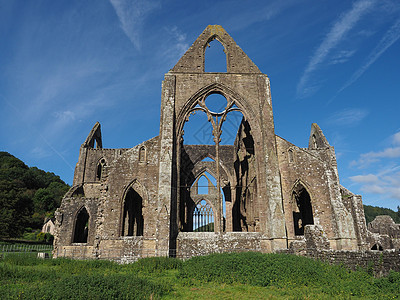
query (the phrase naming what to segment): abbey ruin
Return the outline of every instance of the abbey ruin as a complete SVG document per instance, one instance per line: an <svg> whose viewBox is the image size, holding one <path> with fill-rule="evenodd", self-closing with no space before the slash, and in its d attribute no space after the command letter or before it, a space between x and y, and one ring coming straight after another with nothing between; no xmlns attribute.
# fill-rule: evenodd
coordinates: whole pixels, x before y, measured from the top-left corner
<svg viewBox="0 0 400 300"><path fill-rule="evenodd" d="M61 206L56 213L54 256L124 260L128 261L147 256L165 256L188 257L215 252L234 251L250 251L270 252L307 249L314 242L314 247L335 250L360 250L400 248L400 228L386 220L381 221L393 227L392 235L381 236L378 225L367 230L361 196L352 193L340 185L334 148L329 144L318 124L312 124L308 147L300 148L275 134L269 77L264 75L221 26L211 25L206 28L173 68L165 76L162 86L160 126L159 135L129 149L103 149L100 124L96 123L81 147L74 175L73 186L63 199ZM211 143L206 145L190 144L184 132L194 113L205 116L212 135ZM204 65L206 47L213 39L221 43L226 55L227 72L221 73L205 72ZM224 127L230 115L239 113L242 117L232 144L223 144ZM212 107L211 97L216 95L224 98L225 104L218 112Z"/></svg>

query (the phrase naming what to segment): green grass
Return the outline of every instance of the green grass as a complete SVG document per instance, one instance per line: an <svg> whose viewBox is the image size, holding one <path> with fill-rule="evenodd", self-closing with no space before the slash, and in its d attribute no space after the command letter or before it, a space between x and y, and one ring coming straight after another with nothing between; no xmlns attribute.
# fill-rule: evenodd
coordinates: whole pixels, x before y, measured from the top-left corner
<svg viewBox="0 0 400 300"><path fill-rule="evenodd" d="M121 265L108 261L91 260L87 261L64 259L52 259L42 260L29 256L10 254L0 260L0 299L176 299L330 299L397 299L400 294L400 273L392 272L386 278L376 278L364 271L353 272L343 267L330 265L302 257L280 254L238 253L227 253L192 258L186 261L170 258L147 258L131 264Z"/></svg>

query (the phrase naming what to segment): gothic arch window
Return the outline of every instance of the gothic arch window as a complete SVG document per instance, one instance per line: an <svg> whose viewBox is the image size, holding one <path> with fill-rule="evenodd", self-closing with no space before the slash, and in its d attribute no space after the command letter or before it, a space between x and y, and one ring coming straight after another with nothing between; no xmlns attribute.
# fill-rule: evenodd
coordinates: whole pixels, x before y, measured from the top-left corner
<svg viewBox="0 0 400 300"><path fill-rule="evenodd" d="M204 200L199 201L194 208L193 213L193 231L196 232L214 232L214 215L213 210L209 202L203 199Z"/></svg>
<svg viewBox="0 0 400 300"><path fill-rule="evenodd" d="M143 208L143 200L141 196L131 187L130 187L127 192L124 200L123 213L122 225L122 229L121 236L143 236L144 227Z"/></svg>
<svg viewBox="0 0 400 300"><path fill-rule="evenodd" d="M313 213L310 195L304 186L299 181L295 186L292 193L293 209L294 232L296 236L304 235L304 229L305 225L310 225L314 224Z"/></svg>
<svg viewBox="0 0 400 300"><path fill-rule="evenodd" d="M243 231L244 226L246 231L259 231L259 219L257 209L257 185L251 182L256 179L257 169L255 151L255 142L250 125L243 112L242 103L236 103L236 97L240 99L238 95L231 95L232 91L226 90L222 87L216 86L191 100L190 107L185 108L181 115L178 127L179 137L179 159L182 163L178 179L182 186L178 195L179 225L180 230L187 231L193 230L192 213L196 202L200 200L199 195L193 198L192 184L197 177L191 172L197 163L205 164L212 162L216 164L212 168L215 175L215 184L216 196L205 198L214 206L215 226L216 232L235 231ZM189 163L187 154L194 145L208 147L206 152L213 153L212 159L205 159L194 164ZM224 145L233 146L235 154L234 169L229 169L231 178L227 180L223 178L224 170L223 164L224 160L223 151L228 148ZM248 114L252 116L250 108ZM245 198L250 200L241 201ZM243 209L247 205L248 209ZM214 149L208 146L214 146Z"/></svg>
<svg viewBox="0 0 400 300"><path fill-rule="evenodd" d="M96 180L100 181L102 177L104 174L104 169L106 165L106 162L104 158L103 158L98 162L96 170Z"/></svg>
<svg viewBox="0 0 400 300"><path fill-rule="evenodd" d="M73 243L87 243L88 238L89 218L89 214L86 209L85 207L82 207L78 213L76 217L75 224L75 228L74 232Z"/></svg>
<svg viewBox="0 0 400 300"><path fill-rule="evenodd" d="M205 48L204 58L205 56L204 65L204 72L216 72L223 73L221 72L227 73L227 58L225 49L222 43L213 37L207 44Z"/></svg>
<svg viewBox="0 0 400 300"><path fill-rule="evenodd" d="M139 162L145 162L147 157L146 158L147 153L145 152L147 152L145 146L141 146L139 150Z"/></svg>

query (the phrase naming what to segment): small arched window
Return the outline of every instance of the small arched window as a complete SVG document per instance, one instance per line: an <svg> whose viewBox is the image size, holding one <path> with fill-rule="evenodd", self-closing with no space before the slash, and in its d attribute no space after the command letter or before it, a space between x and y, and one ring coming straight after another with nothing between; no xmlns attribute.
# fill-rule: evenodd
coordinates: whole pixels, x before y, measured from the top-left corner
<svg viewBox="0 0 400 300"><path fill-rule="evenodd" d="M294 161L294 154L292 149L289 149L288 152L288 159L289 163L295 162Z"/></svg>
<svg viewBox="0 0 400 300"><path fill-rule="evenodd" d="M215 39L215 38L210 40L205 49L205 60L204 64L205 72L227 72L227 57L225 51L225 49L221 42Z"/></svg>
<svg viewBox="0 0 400 300"><path fill-rule="evenodd" d="M104 158L100 160L97 166L96 173L96 180L101 180L101 179L104 174L104 167L106 166L106 162Z"/></svg>
<svg viewBox="0 0 400 300"><path fill-rule="evenodd" d="M146 150L145 146L141 146L143 147L140 147L139 152L139 162L145 162L146 160Z"/></svg>

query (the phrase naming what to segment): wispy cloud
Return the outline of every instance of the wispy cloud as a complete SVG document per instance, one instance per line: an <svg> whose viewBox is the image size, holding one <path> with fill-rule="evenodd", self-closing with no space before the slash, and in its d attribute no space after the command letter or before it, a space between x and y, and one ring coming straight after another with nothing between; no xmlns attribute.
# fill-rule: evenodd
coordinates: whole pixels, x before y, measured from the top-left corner
<svg viewBox="0 0 400 300"><path fill-rule="evenodd" d="M351 77L339 90L338 93L339 93L348 87L360 78L364 73L382 54L400 38L400 17L390 28L385 34L374 49L372 51L367 58L365 62Z"/></svg>
<svg viewBox="0 0 400 300"><path fill-rule="evenodd" d="M141 42L140 35L142 27L143 22L145 18L149 13L155 9L160 7L161 4L159 2L142 0L109 0L115 10L121 24L121 27L126 35L130 40L137 50L141 50Z"/></svg>
<svg viewBox="0 0 400 300"><path fill-rule="evenodd" d="M284 1L269 1L267 6L264 2L263 5L259 7L251 5L247 5L245 10L244 8L240 14L234 14L231 18L227 20L226 24L230 31L240 30L248 27L256 23L270 20L294 5L299 5L298 1L294 0L288 0Z"/></svg>
<svg viewBox="0 0 400 300"><path fill-rule="evenodd" d="M335 113L326 120L330 124L345 126L357 125L358 124L367 116L369 112L365 109L352 108L349 108L342 110Z"/></svg>
<svg viewBox="0 0 400 300"><path fill-rule="evenodd" d="M350 177L350 180L354 183L361 185L361 191L367 193L383 195L387 198L391 198L400 200L400 166L398 166L382 172L376 174L358 175Z"/></svg>
<svg viewBox="0 0 400 300"><path fill-rule="evenodd" d="M330 62L330 64L339 64L344 63L347 61L355 54L356 50L342 50L333 57L332 58Z"/></svg>
<svg viewBox="0 0 400 300"><path fill-rule="evenodd" d="M381 151L364 153L360 155L359 159L351 162L350 165L356 167L360 168L365 168L369 166L373 163L381 160L382 159L390 159L399 158L400 156L400 132L398 132L392 136L391 137L391 146L386 148Z"/></svg>
<svg viewBox="0 0 400 300"><path fill-rule="evenodd" d="M355 2L350 10L341 15L338 20L334 24L319 46L310 60L297 86L297 93L298 97L303 98L311 96L319 87L309 83L312 73L323 63L330 52L335 47L343 40L346 35L365 14L369 12L376 2L375 0L360 0Z"/></svg>

